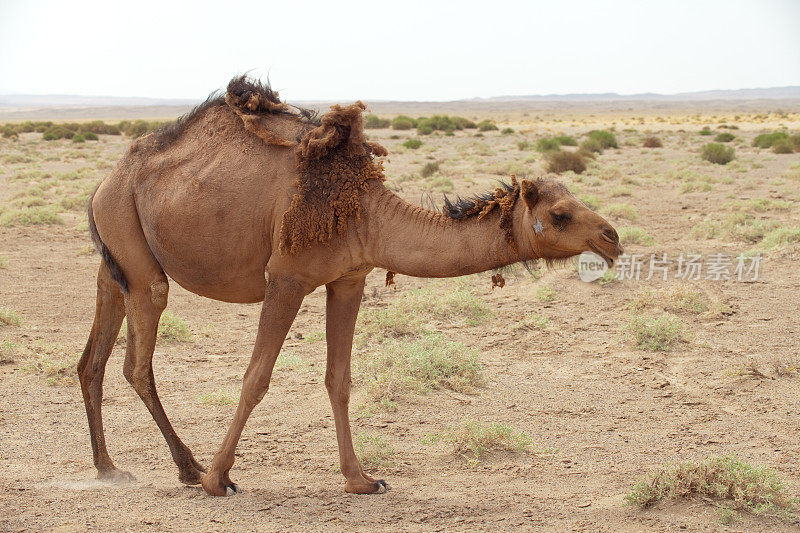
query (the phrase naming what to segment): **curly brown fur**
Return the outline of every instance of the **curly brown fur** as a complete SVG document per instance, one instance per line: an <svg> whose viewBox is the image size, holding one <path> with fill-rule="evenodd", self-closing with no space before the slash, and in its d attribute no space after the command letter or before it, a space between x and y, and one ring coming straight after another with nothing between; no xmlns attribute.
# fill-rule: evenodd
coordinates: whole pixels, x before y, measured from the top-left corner
<svg viewBox="0 0 800 533"><path fill-rule="evenodd" d="M455 205L445 196L444 213L454 219L462 219L477 215L479 221L492 212L496 207L500 207L500 226L506 235L506 240L513 251L518 251L513 233L513 207L520 195L520 187L515 175L511 175L511 184L501 182L501 186L496 188L494 192L475 196L467 199L457 198Z"/></svg>
<svg viewBox="0 0 800 533"><path fill-rule="evenodd" d="M246 114L253 115L261 115L278 113L294 117L306 123L317 125L319 121L314 111L281 102L277 92L272 90L269 84L250 79L243 75L232 78L223 96L217 91L210 94L206 100L191 111L176 120L165 125L153 132L151 139L153 149L159 151L164 149L176 141L187 129L191 125L206 113L209 109L228 104L242 116ZM272 144L281 144L274 142L266 141Z"/></svg>
<svg viewBox="0 0 800 533"><path fill-rule="evenodd" d="M302 139L296 150L299 174L296 184L297 192L282 219L280 250L286 254L294 253L316 242L329 244L334 232L341 235L346 229L350 216L359 221L361 209L360 193L366 189L368 181L373 179L384 180L382 164L373 161L373 155L386 155L386 149L376 143L370 143L365 140L361 113L366 107L360 102L344 107L335 104L322 118L320 126L308 132Z"/></svg>
<svg viewBox="0 0 800 533"><path fill-rule="evenodd" d="M386 272L385 282L385 286L388 287L393 286L396 290L396 283L394 280L396 273L392 271L388 270Z"/></svg>

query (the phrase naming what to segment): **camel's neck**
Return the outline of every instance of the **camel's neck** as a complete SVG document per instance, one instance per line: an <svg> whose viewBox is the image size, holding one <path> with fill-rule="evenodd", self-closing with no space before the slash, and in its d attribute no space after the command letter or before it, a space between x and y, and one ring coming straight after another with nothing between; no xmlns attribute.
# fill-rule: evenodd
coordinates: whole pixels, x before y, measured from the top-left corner
<svg viewBox="0 0 800 533"><path fill-rule="evenodd" d="M463 220L458 220L411 205L381 186L373 187L365 196L366 224L367 233L365 246L370 264L403 274L418 277L452 277L487 271L517 262L521 259L506 240L504 231L499 226L499 210L479 221L476 216Z"/></svg>

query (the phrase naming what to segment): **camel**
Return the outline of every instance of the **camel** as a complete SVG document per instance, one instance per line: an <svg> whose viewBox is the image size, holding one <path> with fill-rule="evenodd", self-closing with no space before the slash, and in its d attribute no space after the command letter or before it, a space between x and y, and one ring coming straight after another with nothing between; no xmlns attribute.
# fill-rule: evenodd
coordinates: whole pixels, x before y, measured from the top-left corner
<svg viewBox="0 0 800 533"><path fill-rule="evenodd" d="M364 139L361 101L346 107L335 105L323 116L283 103L269 85L242 77L232 79L224 95L213 95L190 113L162 129L137 140L93 194L89 204L89 230L102 259L97 277L96 312L90 335L77 368L87 414L94 463L99 479L125 481L134 476L115 467L106 448L101 411L104 370L125 316L129 324L123 373L152 415L165 438L184 484L201 484L209 495L222 496L240 491L229 475L235 450L249 415L266 394L276 358L305 296L324 284L326 288L327 389L334 416L341 471L346 492L364 494L385 492L387 483L364 472L354 451L348 412L351 383L351 351L355 326L367 274L376 267L404 275L429 278L461 276L537 259L552 262L592 250L612 264L621 252L617 233L608 222L574 197L560 182L546 178L516 180L484 195L445 201L440 213L409 204L383 185L383 168L374 158L386 155L385 148ZM254 350L243 379L240 401L228 430L207 472L177 435L163 409L156 390L152 364L158 322L168 300L169 278L195 294L227 302L263 303Z"/></svg>

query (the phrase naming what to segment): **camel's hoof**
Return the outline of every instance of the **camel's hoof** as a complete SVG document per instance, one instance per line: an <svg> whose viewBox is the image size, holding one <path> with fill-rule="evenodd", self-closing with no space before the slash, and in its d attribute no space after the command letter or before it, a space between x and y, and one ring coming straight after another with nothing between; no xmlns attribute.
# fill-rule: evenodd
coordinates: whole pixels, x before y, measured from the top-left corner
<svg viewBox="0 0 800 533"><path fill-rule="evenodd" d="M108 482L123 484L135 481L137 479L129 472L120 470L116 468L109 468L111 469L98 470L97 479Z"/></svg>
<svg viewBox="0 0 800 533"><path fill-rule="evenodd" d="M240 493L241 489L226 476L221 476L210 473L202 477L201 482L202 487L209 495L216 496L229 496L235 494Z"/></svg>
<svg viewBox="0 0 800 533"><path fill-rule="evenodd" d="M382 494L387 492L389 488L388 483L383 479L371 482L353 483L347 481L345 485L345 491L349 493L358 494Z"/></svg>

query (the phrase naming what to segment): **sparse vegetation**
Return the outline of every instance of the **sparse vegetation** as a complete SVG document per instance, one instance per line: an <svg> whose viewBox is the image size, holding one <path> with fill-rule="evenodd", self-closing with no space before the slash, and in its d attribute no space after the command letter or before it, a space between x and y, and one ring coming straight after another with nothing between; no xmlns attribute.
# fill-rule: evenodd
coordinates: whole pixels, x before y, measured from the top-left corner
<svg viewBox="0 0 800 533"><path fill-rule="evenodd" d="M420 171L420 175L424 178L427 178L439 171L440 167L438 162L429 162L424 165Z"/></svg>
<svg viewBox="0 0 800 533"><path fill-rule="evenodd" d="M797 512L800 501L789 493L788 487L775 470L762 466L753 466L732 455L725 455L698 461L692 461L664 466L658 472L647 476L634 485L631 491L625 498L628 503L642 507L648 507L660 501L693 498L703 499L736 511L742 511L757 515L765 515L783 518L797 519Z"/></svg>
<svg viewBox="0 0 800 533"><path fill-rule="evenodd" d="M429 332L428 324L432 322L477 325L485 322L491 314L488 304L464 286L458 286L443 293L434 287L413 290L402 293L385 308L362 312L358 319L357 332L361 335L371 338L398 337Z"/></svg>
<svg viewBox="0 0 800 533"><path fill-rule="evenodd" d="M374 114L366 114L364 121L364 127L367 129L381 129L388 128L391 124L392 121L389 119L384 119Z"/></svg>
<svg viewBox="0 0 800 533"><path fill-rule="evenodd" d="M404 115L400 115L391 120L391 128L395 130L409 130L417 127L417 120Z"/></svg>
<svg viewBox="0 0 800 533"><path fill-rule="evenodd" d="M166 342L182 342L186 343L193 342L193 337L184 321L172 312L168 310L163 312L158 325L158 338Z"/></svg>
<svg viewBox="0 0 800 533"><path fill-rule="evenodd" d="M597 142L601 148L605 149L610 148L618 148L617 140L615 136L612 132L605 130L593 130L588 133L588 138Z"/></svg>
<svg viewBox="0 0 800 533"><path fill-rule="evenodd" d="M756 147L764 149L772 147L774 143L779 142L777 141L788 139L789 135L785 132L775 132L769 133L761 134L755 137L752 144Z"/></svg>
<svg viewBox="0 0 800 533"><path fill-rule="evenodd" d="M552 151L556 151L560 150L561 144L557 138L542 137L536 141L536 150L543 153L547 153Z"/></svg>
<svg viewBox="0 0 800 533"><path fill-rule="evenodd" d="M377 351L360 360L359 372L370 395L376 402L384 399L395 400L409 393L424 393L430 390L444 388L459 392L471 392L477 387L483 386L484 380L478 352L467 347L461 343L448 340L440 333L426 333L412 340L399 339L383 343Z"/></svg>
<svg viewBox="0 0 800 533"><path fill-rule="evenodd" d="M380 468L390 466L393 462L395 452L392 446L383 438L379 436L366 433L358 433L354 439L354 446L358 459L364 467L371 468Z"/></svg>
<svg viewBox="0 0 800 533"><path fill-rule="evenodd" d="M619 218L623 218L633 222L637 221L638 215L636 209L631 204L623 203L615 203L613 204L609 204L603 208L604 213L612 217Z"/></svg>
<svg viewBox="0 0 800 533"><path fill-rule="evenodd" d="M10 209L0 214L0 226L10 227L19 226L31 226L42 225L63 224L63 220L50 206L34 206L32 207L25 207L17 209Z"/></svg>
<svg viewBox="0 0 800 533"><path fill-rule="evenodd" d="M639 348L649 351L669 351L677 343L685 339L686 325L679 318L669 314L662 314L658 316L653 316L637 314L631 317L627 325L627 331L632 336L635 343Z"/></svg>
<svg viewBox="0 0 800 533"><path fill-rule="evenodd" d="M471 420L467 420L461 425L452 427L445 432L428 436L425 441L431 443L442 441L452 446L454 453L466 459L471 466L475 465L490 452L501 451L523 452L529 450L533 443L531 438L523 432L518 431L504 424L496 423L484 424Z"/></svg>
<svg viewBox="0 0 800 533"><path fill-rule="evenodd" d="M603 151L603 147L601 143L596 139L589 138L585 140L581 143L579 148L579 152L586 154L601 154Z"/></svg>
<svg viewBox="0 0 800 533"><path fill-rule="evenodd" d="M568 171L572 171L578 174L583 173L586 169L585 161L581 155L575 152L557 151L553 151L546 154L547 167L547 171L553 173L560 173Z"/></svg>
<svg viewBox="0 0 800 533"><path fill-rule="evenodd" d="M618 235L622 244L636 244L648 246L654 244L654 238L641 228L633 226L624 226L617 228Z"/></svg>
<svg viewBox="0 0 800 533"><path fill-rule="evenodd" d="M724 165L733 160L735 156L733 147L728 147L722 144L716 143L709 143L703 146L701 154L702 159L710 162L716 164Z"/></svg>
<svg viewBox="0 0 800 533"><path fill-rule="evenodd" d="M219 406L236 405L238 401L238 399L236 395L232 393L219 390L218 391L210 392L199 395L197 399L201 403L205 405Z"/></svg>
<svg viewBox="0 0 800 533"><path fill-rule="evenodd" d="M660 148L663 146L662 142L658 137L652 136L648 136L643 140L642 146L646 148Z"/></svg>
<svg viewBox="0 0 800 533"><path fill-rule="evenodd" d="M722 132L717 135L714 140L717 142L724 143L733 141L736 137L734 135L728 132Z"/></svg>
<svg viewBox="0 0 800 533"><path fill-rule="evenodd" d="M480 132L493 131L498 130L498 128L494 123L490 121L486 120L482 121L477 124L477 128Z"/></svg>
<svg viewBox="0 0 800 533"><path fill-rule="evenodd" d="M419 148L423 145L422 141L418 139L408 139L401 145L409 149L415 150Z"/></svg>
<svg viewBox="0 0 800 533"><path fill-rule="evenodd" d="M546 285L542 285L537 291L537 298L542 302L551 302L556 300L557 293L554 289Z"/></svg>
<svg viewBox="0 0 800 533"><path fill-rule="evenodd" d="M18 326L22 323L20 316L14 311L10 309L0 307L0 326Z"/></svg>

